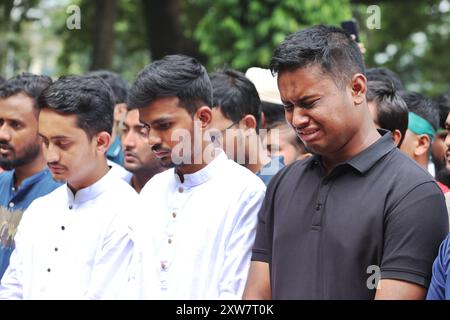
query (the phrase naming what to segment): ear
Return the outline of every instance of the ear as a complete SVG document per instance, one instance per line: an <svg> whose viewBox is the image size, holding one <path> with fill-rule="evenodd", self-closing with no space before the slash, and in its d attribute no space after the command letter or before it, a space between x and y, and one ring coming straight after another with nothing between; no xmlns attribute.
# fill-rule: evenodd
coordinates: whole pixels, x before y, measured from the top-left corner
<svg viewBox="0 0 450 320"><path fill-rule="evenodd" d="M196 110L195 116L201 121L202 125L202 129L204 129L208 128L212 119L212 111L210 107L206 106L203 106Z"/></svg>
<svg viewBox="0 0 450 320"><path fill-rule="evenodd" d="M261 128L263 129L267 129L266 117L265 116L264 112L261 112Z"/></svg>
<svg viewBox="0 0 450 320"><path fill-rule="evenodd" d="M393 133L392 131L392 137L394 144L398 147L399 144L401 140L402 136L401 132L399 131L401 130L395 129Z"/></svg>
<svg viewBox="0 0 450 320"><path fill-rule="evenodd" d="M247 130L248 129L256 129L257 125L257 123L256 118L252 115L247 114L247 115L242 118L241 121Z"/></svg>
<svg viewBox="0 0 450 320"><path fill-rule="evenodd" d="M416 147L414 151L414 155L418 157L428 154L431 144L431 141L428 135L424 134L420 134L422 135L418 135L418 137Z"/></svg>
<svg viewBox="0 0 450 320"><path fill-rule="evenodd" d="M362 74L361 73L357 73L352 77L351 84L351 91L353 99L355 105L359 105L363 103L365 100L365 96L367 89L367 81L366 77Z"/></svg>
<svg viewBox="0 0 450 320"><path fill-rule="evenodd" d="M124 121L126 113L127 113L127 105L124 103L119 103L121 104L116 104L114 110L114 121L119 122Z"/></svg>
<svg viewBox="0 0 450 320"><path fill-rule="evenodd" d="M96 133L98 134L94 137L96 145L96 149L102 154L106 154L111 142L111 138L110 134L104 131L98 133Z"/></svg>

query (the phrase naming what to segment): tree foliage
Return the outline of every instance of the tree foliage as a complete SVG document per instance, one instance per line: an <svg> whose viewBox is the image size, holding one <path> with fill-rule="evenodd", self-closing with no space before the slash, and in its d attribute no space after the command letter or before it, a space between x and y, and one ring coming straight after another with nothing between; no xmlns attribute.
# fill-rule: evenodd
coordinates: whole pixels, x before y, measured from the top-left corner
<svg viewBox="0 0 450 320"><path fill-rule="evenodd" d="M114 43L112 44L113 56L111 64L108 68L113 70L121 74L130 81L135 78L137 71L150 62L150 55L145 42L145 28L139 2L132 0L121 0L117 2L117 9L116 18L114 23L113 36ZM92 59L94 51L96 22L95 24L96 8L95 1L85 0L78 0L77 4L79 5L82 15L81 22L81 29L67 30L65 23L59 23L59 28L57 32L63 44L63 49L58 59L58 74L77 73L83 73L89 70L93 66Z"/></svg>
<svg viewBox="0 0 450 320"><path fill-rule="evenodd" d="M17 35L21 34L23 25L36 19L33 16L27 15L29 9L34 7L38 4L39 0L24 0L20 1L8 0L2 0L0 3L0 73L11 73L18 69L26 69L30 62L31 57L27 53L27 42L21 37ZM18 53L14 55L8 54L14 52ZM7 74L8 77L13 74Z"/></svg>
<svg viewBox="0 0 450 320"><path fill-rule="evenodd" d="M367 66L381 66L389 68L398 73L408 89L418 91L431 96L441 93L450 92L450 43L449 39L450 29L450 14L441 3L448 1L433 1L414 0L405 2L383 2L379 4L381 16L381 29L368 29L366 23L367 16L366 5L354 6L354 13L357 17L363 34L363 40L368 50L366 56Z"/></svg>
<svg viewBox="0 0 450 320"><path fill-rule="evenodd" d="M307 0L303 1L293 0L278 1L274 0L222 0L212 2L208 0L191 0L184 3L185 7L183 20L187 27L187 34L194 37L200 44L200 51L208 57L208 67L214 68L226 65L243 70L251 66L258 66L267 67L275 47L283 40L285 36L304 27L319 23L339 25L340 21L351 18L349 1L343 0Z"/></svg>
<svg viewBox="0 0 450 320"><path fill-rule="evenodd" d="M361 39L368 51L365 57L368 66L384 66L398 72L407 88L431 95L450 92L450 43L449 39L450 27L449 0L376 1L381 13L381 29L369 29L366 23L369 15L366 8L374 3L369 0L146 0L115 0L118 9L109 18L108 25L113 25L113 33L108 36L107 46L100 45L97 37L102 36L97 17L102 17L97 1L85 0L1 0L0 5L0 74L7 76L30 69L37 60L54 60L58 56L56 66L38 61L42 71L56 77L62 74L85 73L91 68L104 67L119 73L131 82L140 70L153 59L172 53L183 53L196 56L211 70L228 66L244 71L251 66L267 67L275 47L289 34L301 28L320 23L334 25L355 16L359 23ZM66 26L68 4L80 6L81 12L81 29L69 30ZM36 15L35 8L40 8L41 15Z"/></svg>

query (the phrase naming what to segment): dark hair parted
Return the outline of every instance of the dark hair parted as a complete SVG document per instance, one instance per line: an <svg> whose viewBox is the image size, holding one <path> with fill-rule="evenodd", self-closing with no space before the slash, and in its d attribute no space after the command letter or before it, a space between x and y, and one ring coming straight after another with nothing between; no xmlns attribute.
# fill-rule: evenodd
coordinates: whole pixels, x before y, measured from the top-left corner
<svg viewBox="0 0 450 320"><path fill-rule="evenodd" d="M436 106L432 102L431 100L416 92L402 91L401 90L400 94L403 99L406 103L409 112L413 112L430 123L435 130L437 130L439 126L439 112Z"/></svg>
<svg viewBox="0 0 450 320"><path fill-rule="evenodd" d="M285 117L285 111L283 105L261 101L261 105L262 111L264 114L266 125L268 129L276 125L281 124L287 123Z"/></svg>
<svg viewBox="0 0 450 320"><path fill-rule="evenodd" d="M6 80L0 87L0 98L7 98L15 95L21 93L25 94L34 100L34 106L37 110L37 100L45 88L52 84L52 80L50 77L42 75L37 75L29 73L23 73Z"/></svg>
<svg viewBox="0 0 450 320"><path fill-rule="evenodd" d="M391 70L386 68L380 67L372 67L374 68L370 68L366 69L366 76L369 82L370 81L381 81L386 83L392 87L397 91L405 89L404 88L402 82L397 74Z"/></svg>
<svg viewBox="0 0 450 320"><path fill-rule="evenodd" d="M256 130L258 133L261 123L261 101L255 86L244 74L238 71L230 69L225 69L210 75L213 91L213 107L219 107L223 115L234 122L241 120L245 115L251 115L255 117L257 125Z"/></svg>
<svg viewBox="0 0 450 320"><path fill-rule="evenodd" d="M399 130L402 136L398 146L400 146L405 136L408 125L408 108L404 100L390 83L383 81L368 81L368 88L366 96L368 102L373 102L376 106L378 122L379 126L392 132Z"/></svg>
<svg viewBox="0 0 450 320"><path fill-rule="evenodd" d="M212 91L211 84L206 69L194 58L183 55L169 55L148 65L139 73L135 82L130 88L128 100L128 109L142 108L147 106L157 98L170 97L177 97L180 101L180 106L186 109L192 116L200 106L207 106L212 107Z"/></svg>
<svg viewBox="0 0 450 320"><path fill-rule="evenodd" d="M65 76L61 77L45 90L39 98L38 103L40 109L49 108L60 114L67 115L76 115L78 120L77 123L80 128L85 131L89 138L100 132L105 131L111 134L113 122L114 99L111 87L105 81L98 77L88 76L73 76Z"/></svg>
<svg viewBox="0 0 450 320"><path fill-rule="evenodd" d="M115 104L126 103L129 88L129 84L116 73L108 70L97 70L88 73L87 76L96 76L102 78L111 88L113 92L114 96Z"/></svg>
<svg viewBox="0 0 450 320"><path fill-rule="evenodd" d="M316 65L320 66L322 73L329 75L339 87L343 88L347 82L357 73L364 74L365 68L363 58L360 50L357 44L343 29L331 26L317 25L312 27L300 30L286 37L284 41L275 50L269 66L273 74L285 71L291 71Z"/></svg>

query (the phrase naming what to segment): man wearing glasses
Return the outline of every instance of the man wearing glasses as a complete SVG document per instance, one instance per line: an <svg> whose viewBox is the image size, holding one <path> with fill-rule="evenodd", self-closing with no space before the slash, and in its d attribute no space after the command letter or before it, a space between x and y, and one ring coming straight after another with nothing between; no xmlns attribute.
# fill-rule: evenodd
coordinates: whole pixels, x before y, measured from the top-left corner
<svg viewBox="0 0 450 320"><path fill-rule="evenodd" d="M211 126L220 131L220 138L219 142L229 158L244 166L261 178L263 182L267 185L272 177L280 169L284 166L284 162L283 157L269 157L262 143L261 130L263 119L261 108L261 102L257 91L254 85L244 74L234 70L229 69L215 73L211 75L211 81L213 89L213 117Z"/></svg>

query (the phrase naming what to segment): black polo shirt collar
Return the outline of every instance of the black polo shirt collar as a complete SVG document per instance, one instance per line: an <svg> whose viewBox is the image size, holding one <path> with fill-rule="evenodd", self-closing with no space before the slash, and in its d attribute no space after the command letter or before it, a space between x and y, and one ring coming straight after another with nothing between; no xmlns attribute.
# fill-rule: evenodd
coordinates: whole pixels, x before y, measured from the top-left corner
<svg viewBox="0 0 450 320"><path fill-rule="evenodd" d="M361 152L352 158L341 164L335 167L340 167L344 165L348 165L354 168L361 174L365 173L376 164L379 160L393 149L396 148L392 140L392 135L390 131L383 129L377 129L381 136L377 141ZM312 169L318 166L322 163L320 155L315 155L311 157L309 166Z"/></svg>

